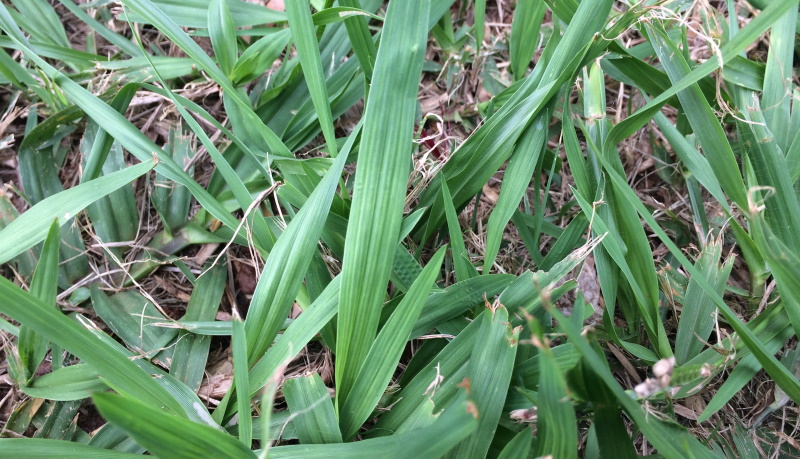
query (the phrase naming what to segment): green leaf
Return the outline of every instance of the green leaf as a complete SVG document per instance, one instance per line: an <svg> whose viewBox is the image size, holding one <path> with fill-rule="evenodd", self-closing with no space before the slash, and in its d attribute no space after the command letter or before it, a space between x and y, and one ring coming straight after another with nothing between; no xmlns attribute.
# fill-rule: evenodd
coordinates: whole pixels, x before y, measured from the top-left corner
<svg viewBox="0 0 800 459"><path fill-rule="evenodd" d="M58 279L60 234L58 222L53 221L42 249L38 263L31 282L31 294L45 304L55 306L58 288L57 284ZM44 359L47 352L48 339L23 324L20 328L18 346L19 358L27 373L26 378L29 383ZM53 359L61 359L60 352L57 357L54 352Z"/></svg>
<svg viewBox="0 0 800 459"><path fill-rule="evenodd" d="M52 458L56 457L67 459L90 459L94 458L101 459L109 458L114 459L124 459L141 458L141 455L120 452L70 441L60 440L21 438L1 438L0 447L4 454L19 458Z"/></svg>
<svg viewBox="0 0 800 459"><path fill-rule="evenodd" d="M531 444L533 436L532 427L527 427L516 434L512 440L506 444L497 459L526 459L529 455L531 448Z"/></svg>
<svg viewBox="0 0 800 459"><path fill-rule="evenodd" d="M166 409L177 414L184 415L185 411L167 390L156 382L150 375L142 370L125 355L107 346L99 345L94 334L52 307L19 288L4 278L0 278L0 312L41 334L90 365L114 388L153 406Z"/></svg>
<svg viewBox="0 0 800 459"><path fill-rule="evenodd" d="M183 331L178 334L170 367L170 374L187 385L191 389L196 391L200 387L207 363L211 338L207 336L199 336L187 331ZM215 318L225 289L227 274L226 264L219 263L212 267L206 267L204 273L195 282L193 291L184 315L181 319L180 323L192 321L210 321ZM231 333L230 322L219 322L227 325L227 334Z"/></svg>
<svg viewBox="0 0 800 459"><path fill-rule="evenodd" d="M409 154L413 145L411 137L416 109L417 90L421 75L426 39L425 19L429 14L430 0L415 2L394 2L389 4L373 77L373 83L365 110L365 126L359 154L359 170L355 182L342 270L342 286L338 319L336 380L337 384L337 403L344 403L376 335L381 305L386 289L401 225L409 167Z"/></svg>
<svg viewBox="0 0 800 459"><path fill-rule="evenodd" d="M0 263L4 263L37 244L45 238L52 223L55 218L59 226L63 225L87 206L98 199L124 186L155 167L156 161L151 159L122 170L76 186L50 197L46 198L24 213L0 231Z"/></svg>
<svg viewBox="0 0 800 459"><path fill-rule="evenodd" d="M247 351L246 337L243 324L239 317L234 317L232 323L232 341L234 372L234 379L237 385L240 389L237 394L237 401L239 417L239 440L249 451L252 447L253 427L249 385L248 370L249 369Z"/></svg>
<svg viewBox="0 0 800 459"><path fill-rule="evenodd" d="M304 0L286 2L286 10L293 39L299 55L305 79L307 85L331 156L337 157L337 148L332 116L318 45L316 38L315 28L308 3Z"/></svg>
<svg viewBox="0 0 800 459"><path fill-rule="evenodd" d="M682 365L693 358L702 351L709 336L714 326L714 313L715 309L708 296L702 290L694 279L690 278L684 297L675 343L675 357L678 365ZM721 296L733 266L734 257L729 257L721 266L719 261L722 251L722 240L709 242L703 249L695 265L705 277L706 281L713 286L717 294Z"/></svg>
<svg viewBox="0 0 800 459"><path fill-rule="evenodd" d="M535 452L536 456L548 456L563 458L577 458L577 451L576 446L578 442L577 421L571 399L568 395L566 383L563 376L549 347L545 344L540 350L539 359L540 370L538 390L537 433L537 441ZM540 343L543 337L538 337Z"/></svg>
<svg viewBox="0 0 800 459"><path fill-rule="evenodd" d="M230 75L233 68L234 63L238 58L238 50L236 33L234 23L226 0L213 0L208 9L208 28L210 37L215 55L220 68L225 75Z"/></svg>
<svg viewBox="0 0 800 459"><path fill-rule="evenodd" d="M168 414L163 411L144 404L137 400L107 393L98 393L93 398L95 405L105 419L121 427L133 438L154 455L175 458L220 457L233 458L255 458L254 454L240 442L231 436L210 427Z"/></svg>
<svg viewBox="0 0 800 459"><path fill-rule="evenodd" d="M299 439L302 444L329 444L342 443L342 437L330 393L318 374L313 373L288 379L284 382L283 391L288 406L294 417L293 422Z"/></svg>
<svg viewBox="0 0 800 459"><path fill-rule="evenodd" d="M519 0L513 14L511 31L509 41L509 50L510 68L515 80L519 80L523 78L539 44L539 33L546 8L545 4L540 0Z"/></svg>
<svg viewBox="0 0 800 459"><path fill-rule="evenodd" d="M258 281L245 322L245 329L248 341L248 356L251 364L261 357L275 338L290 310L303 279L303 274L307 271L311 261L311 254L315 250L332 202L344 165L358 135L358 130L354 130L348 139L340 155L306 202L279 237L268 258Z"/></svg>
<svg viewBox="0 0 800 459"><path fill-rule="evenodd" d="M321 445L296 445L271 448L268 456L275 459L290 458L294 459L317 458L324 456L343 457L391 457L399 459L418 459L424 457L441 457L457 443L475 430L478 422L478 413L473 403L462 401L445 410L432 425L421 429L401 434L349 443Z"/></svg>
<svg viewBox="0 0 800 459"><path fill-rule="evenodd" d="M546 109L535 118L522 134L517 144L506 169L499 197L495 207L490 215L486 231L486 246L483 272L488 273L494 263L501 244L503 233L531 181L535 169L547 141L551 111Z"/></svg>
<svg viewBox="0 0 800 459"><path fill-rule="evenodd" d="M476 339L469 363L469 381L470 393L480 414L476 433L467 438L447 455L457 459L461 457L478 458L486 457L500 419L512 373L519 338L520 328L514 328L510 325L507 310L501 304L483 311L484 318Z"/></svg>
<svg viewBox="0 0 800 459"><path fill-rule="evenodd" d="M446 248L439 249L412 285L378 335L369 352L355 380L353 387L340 412L340 422L345 438L352 438L374 410L392 378L408 341L414 325L425 303L426 298L440 271Z"/></svg>
<svg viewBox="0 0 800 459"><path fill-rule="evenodd" d="M62 368L34 379L28 387L22 387L23 392L31 397L62 401L79 400L89 397L94 393L108 389L107 385L103 382L98 373L90 366L86 364L78 364Z"/></svg>
<svg viewBox="0 0 800 459"><path fill-rule="evenodd" d="M449 234L452 247L452 254L456 277L457 281L465 281L478 275L477 271L470 261L465 245L464 237L446 182L442 181L442 197L444 204ZM488 273L487 268L483 271Z"/></svg>

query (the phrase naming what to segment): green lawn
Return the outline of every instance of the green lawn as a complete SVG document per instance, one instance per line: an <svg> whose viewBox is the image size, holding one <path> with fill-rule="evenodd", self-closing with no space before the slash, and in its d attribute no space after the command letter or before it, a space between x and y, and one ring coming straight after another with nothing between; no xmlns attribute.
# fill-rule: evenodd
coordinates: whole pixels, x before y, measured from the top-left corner
<svg viewBox="0 0 800 459"><path fill-rule="evenodd" d="M297 0L277 1L209 0L13 0L0 4L0 304L0 456L19 457L319 457L464 458L793 457L800 454L800 101L798 0L495 0Z"/></svg>

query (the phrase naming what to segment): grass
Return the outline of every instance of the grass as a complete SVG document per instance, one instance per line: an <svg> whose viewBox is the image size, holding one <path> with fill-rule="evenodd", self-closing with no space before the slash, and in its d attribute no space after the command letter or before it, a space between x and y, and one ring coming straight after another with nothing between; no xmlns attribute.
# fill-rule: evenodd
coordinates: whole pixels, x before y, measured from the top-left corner
<svg viewBox="0 0 800 459"><path fill-rule="evenodd" d="M26 457L206 456L241 457L389 456L394 457L787 457L800 454L800 348L800 259L798 179L800 175L800 94L796 71L798 1L519 0L515 2L339 0L282 2L123 0L118 4L14 1L0 6L0 159L4 192L0 197L0 445L5 454Z"/></svg>

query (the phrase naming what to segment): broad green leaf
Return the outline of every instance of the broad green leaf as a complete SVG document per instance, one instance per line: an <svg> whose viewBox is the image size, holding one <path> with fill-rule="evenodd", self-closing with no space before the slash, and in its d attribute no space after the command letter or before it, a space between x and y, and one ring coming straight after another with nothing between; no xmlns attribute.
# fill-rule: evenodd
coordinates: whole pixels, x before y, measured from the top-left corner
<svg viewBox="0 0 800 459"><path fill-rule="evenodd" d="M377 332L380 310L391 270L395 246L399 235L409 170L409 154L413 145L411 137L416 109L417 90L421 74L427 33L423 19L429 16L430 0L424 0L417 2L394 2L389 4L377 57L372 86L365 110L364 131L359 154L359 172L356 176L342 268L342 286L338 318L336 379L337 383L337 401L340 405L346 399Z"/></svg>
<svg viewBox="0 0 800 459"><path fill-rule="evenodd" d="M91 332L52 307L19 288L4 278L0 278L0 312L10 317L49 339L91 366L114 388L140 400L145 403L185 416L185 411L167 390L156 382L149 374L143 371L125 355L111 348L98 344L97 338Z"/></svg>
<svg viewBox="0 0 800 459"><path fill-rule="evenodd" d="M178 333L169 373L187 385L191 390L196 390L200 387L208 358L211 338L207 336L196 335L187 331ZM206 271L195 282L193 291L184 315L179 323L190 321L209 321L215 318L223 295L227 276L226 266L221 262L212 267L206 267ZM219 322L228 326L226 335L231 333L229 322Z"/></svg>
<svg viewBox="0 0 800 459"><path fill-rule="evenodd" d="M337 151L336 140L327 89L324 80L322 64L319 52L319 46L316 39L315 29L309 6L305 0L291 1L286 4L286 10L294 43L300 58L306 83L309 88L310 93L331 157L337 157Z"/></svg>
<svg viewBox="0 0 800 459"><path fill-rule="evenodd" d="M339 417L345 438L352 438L374 410L387 387L396 369L416 321L425 303L426 298L440 271L446 248L440 248L414 282L376 338L355 380L352 390L343 404Z"/></svg>
<svg viewBox="0 0 800 459"><path fill-rule="evenodd" d="M305 458L317 458L321 456L350 457L391 457L401 459L417 459L423 457L441 457L457 443L475 430L477 426L479 414L473 403L462 401L446 409L433 424L425 428L401 434L349 443L321 445L295 445L270 448L269 457L277 459L284 458L300 459Z"/></svg>
<svg viewBox="0 0 800 459"><path fill-rule="evenodd" d="M13 221L0 232L0 263L4 263L44 240L54 219L58 221L59 226L63 225L94 201L126 185L150 170L156 165L157 160L151 159L122 170L73 187L43 200Z"/></svg>
<svg viewBox="0 0 800 459"><path fill-rule="evenodd" d="M504 306L500 305L485 310L483 322L476 338L469 365L469 380L470 394L479 412L478 425L475 434L468 437L455 448L449 452L448 456L455 458L467 457L472 458L484 458L487 454L502 414L504 404L513 369L519 337L520 329L512 327L508 319L508 313Z"/></svg>
<svg viewBox="0 0 800 459"><path fill-rule="evenodd" d="M137 400L107 393L98 393L93 398L94 403L104 418L122 428L152 454L162 457L183 458L210 457L243 458L255 458L254 454L240 442L231 436L205 425L199 424L170 414L142 403Z"/></svg>
<svg viewBox="0 0 800 459"><path fill-rule="evenodd" d="M208 26L209 34L217 61L222 72L226 75L230 75L233 68L234 63L238 58L238 51L237 40L234 23L230 13L227 0L213 0L208 9Z"/></svg>
<svg viewBox="0 0 800 459"><path fill-rule="evenodd" d="M342 437L330 393L317 372L288 379L283 383L283 392L289 409L294 415L293 423L302 444L329 444L342 443Z"/></svg>
<svg viewBox="0 0 800 459"><path fill-rule="evenodd" d="M67 459L90 459L94 458L101 459L124 459L141 458L141 455L120 452L96 447L70 441L42 439L20 438L1 438L0 443L0 449L7 455L20 458L50 458L57 457Z"/></svg>
<svg viewBox="0 0 800 459"><path fill-rule="evenodd" d="M31 282L31 294L45 304L55 306L57 293L60 235L59 226L56 221L53 221L42 249L38 263ZM47 354L48 339L23 324L20 328L18 345L19 358L26 371L26 383L30 381ZM60 353L56 356L54 351L53 359L60 358Z"/></svg>

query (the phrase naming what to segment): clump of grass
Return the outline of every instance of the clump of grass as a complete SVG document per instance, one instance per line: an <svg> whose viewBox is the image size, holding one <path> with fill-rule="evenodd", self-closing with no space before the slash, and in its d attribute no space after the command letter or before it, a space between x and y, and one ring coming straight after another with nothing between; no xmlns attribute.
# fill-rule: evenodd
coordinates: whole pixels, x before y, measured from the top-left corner
<svg viewBox="0 0 800 459"><path fill-rule="evenodd" d="M795 66L798 2L752 2L752 10L732 0L713 3L520 0L514 5L481 1L291 1L283 12L239 0L190 1L122 0L119 5L15 1L0 7L0 76L5 114L0 126L4 162L15 169L0 198L0 332L4 361L0 367L0 449L16 456L296 457L381 455L395 457L630 457L656 453L666 457L798 455L800 284L799 238L800 116ZM775 397L753 397L751 387L768 388Z"/></svg>

